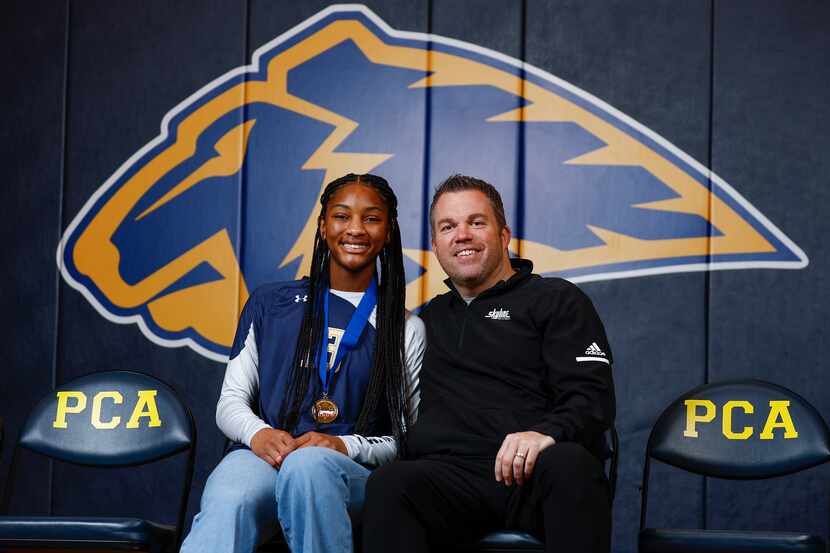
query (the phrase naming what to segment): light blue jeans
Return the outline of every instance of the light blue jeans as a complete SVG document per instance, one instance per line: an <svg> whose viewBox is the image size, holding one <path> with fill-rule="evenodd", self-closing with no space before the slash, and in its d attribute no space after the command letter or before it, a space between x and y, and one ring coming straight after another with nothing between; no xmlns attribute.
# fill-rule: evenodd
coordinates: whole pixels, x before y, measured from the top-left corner
<svg viewBox="0 0 830 553"><path fill-rule="evenodd" d="M278 519L292 553L353 553L352 520L357 521L364 502L365 485L370 471L338 451L316 447L305 447L289 454L278 471L249 450L243 449L227 454L208 478L201 500L201 510L194 518L190 532L181 547L181 553L250 553L278 530Z"/></svg>

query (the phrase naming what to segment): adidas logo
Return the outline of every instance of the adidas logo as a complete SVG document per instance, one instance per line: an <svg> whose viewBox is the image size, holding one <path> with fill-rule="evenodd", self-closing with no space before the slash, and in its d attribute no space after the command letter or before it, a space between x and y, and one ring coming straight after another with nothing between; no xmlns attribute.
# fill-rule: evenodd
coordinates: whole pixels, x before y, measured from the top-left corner
<svg viewBox="0 0 830 553"><path fill-rule="evenodd" d="M600 356L604 356L606 355L598 345L594 341L585 351L585 355Z"/></svg>
<svg viewBox="0 0 830 553"><path fill-rule="evenodd" d="M484 317L494 320L510 320L509 310L501 309L493 309Z"/></svg>

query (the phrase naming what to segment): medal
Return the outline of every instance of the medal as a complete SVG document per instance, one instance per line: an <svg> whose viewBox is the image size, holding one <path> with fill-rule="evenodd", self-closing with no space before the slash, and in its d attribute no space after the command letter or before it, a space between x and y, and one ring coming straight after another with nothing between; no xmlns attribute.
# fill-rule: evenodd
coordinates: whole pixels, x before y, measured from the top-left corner
<svg viewBox="0 0 830 553"><path fill-rule="evenodd" d="M339 410L337 406L332 400L325 396L313 403L311 410L312 417L319 423L326 424L333 422L337 417L339 413Z"/></svg>
<svg viewBox="0 0 830 553"><path fill-rule="evenodd" d="M322 397L313 403L311 410L312 417L318 424L328 424L334 422L339 414L339 409L336 403L330 399L328 395L332 377L332 373L342 360L346 351L355 348L372 311L375 307L377 300L377 284L373 278L369 286L350 319L334 358L329 365L328 339L329 309L329 288L324 288L323 325L325 335L317 359L318 368L322 391Z"/></svg>

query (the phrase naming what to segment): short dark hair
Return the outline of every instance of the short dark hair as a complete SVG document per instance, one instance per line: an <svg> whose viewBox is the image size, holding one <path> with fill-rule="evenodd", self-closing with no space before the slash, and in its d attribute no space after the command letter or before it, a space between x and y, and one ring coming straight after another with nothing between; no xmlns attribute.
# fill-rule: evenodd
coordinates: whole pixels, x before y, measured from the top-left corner
<svg viewBox="0 0 830 553"><path fill-rule="evenodd" d="M433 213L437 201L443 194L471 190L476 190L482 192L488 199L494 212L499 229L500 230L507 226L506 221L505 213L501 197L497 189L491 184L481 179L469 176L458 174L454 174L446 179L435 189L429 211L430 227L432 229L434 225Z"/></svg>

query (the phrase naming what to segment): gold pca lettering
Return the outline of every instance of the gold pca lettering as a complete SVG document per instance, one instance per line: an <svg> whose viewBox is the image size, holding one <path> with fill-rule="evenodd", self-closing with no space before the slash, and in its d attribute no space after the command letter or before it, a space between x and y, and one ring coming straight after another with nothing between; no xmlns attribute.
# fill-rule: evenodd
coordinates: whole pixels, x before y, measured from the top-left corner
<svg viewBox="0 0 830 553"><path fill-rule="evenodd" d="M135 429L139 428L143 418L147 420L147 427L160 427L162 422L159 416L156 400L157 390L138 390L137 395L137 401L126 423L126 428ZM80 391L58 391L57 396L57 403L56 416L52 426L58 429L68 429L67 414L79 414L86 410L88 401L86 394ZM94 428L103 430L116 428L121 424L122 416L114 416L108 420L102 420L102 407L105 400L110 401L115 405L121 405L124 401L123 395L118 391L112 390L97 392L92 399L92 407L90 415L90 423Z"/></svg>
<svg viewBox="0 0 830 553"><path fill-rule="evenodd" d="M799 437L789 410L790 400L770 400L767 418L762 430L757 437L762 440L774 440L774 431L779 428L783 429L783 439L793 439ZM698 438L697 424L709 424L716 418L717 407L712 401L703 399L690 399L683 402L686 406L686 426L683 435L689 438ZM733 424L733 411L740 410L747 414L754 414L755 408L753 404L745 400L729 400L721 408L722 418L721 431L726 438L732 440L745 440L754 435L754 429L751 425L736 430Z"/></svg>

